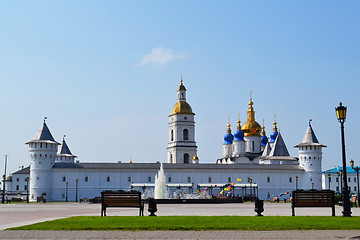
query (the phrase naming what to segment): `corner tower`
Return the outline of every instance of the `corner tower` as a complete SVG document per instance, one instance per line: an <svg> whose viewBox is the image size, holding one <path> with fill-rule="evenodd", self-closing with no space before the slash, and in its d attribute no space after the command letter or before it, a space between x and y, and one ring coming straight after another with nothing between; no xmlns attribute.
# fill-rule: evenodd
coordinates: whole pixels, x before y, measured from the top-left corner
<svg viewBox="0 0 360 240"><path fill-rule="evenodd" d="M70 150L67 144L66 143L65 138L66 136L64 135L62 143L57 154L56 162L64 162L73 163L75 162L75 158L77 158L77 156L73 155Z"/></svg>
<svg viewBox="0 0 360 240"><path fill-rule="evenodd" d="M299 148L299 163L302 168L306 171L306 179L301 179L302 188L307 189L312 188L312 183L314 183L314 189L322 189L322 149L325 145L320 144L312 128L311 123L311 118L309 124L301 143L295 146L295 148Z"/></svg>
<svg viewBox="0 0 360 240"><path fill-rule="evenodd" d="M43 124L35 136L32 140L26 143L29 147L30 165L30 201L36 201L37 197L44 197L51 201L52 197L52 169L55 163L59 143L55 141L49 129L46 124L46 116Z"/></svg>
<svg viewBox="0 0 360 240"><path fill-rule="evenodd" d="M195 129L194 114L190 105L186 101L186 89L181 78L180 84L177 90L177 102L173 108L169 117L169 141L167 149L168 155L168 163L174 163L172 164L181 163L188 164L192 162L191 159L196 156L196 150L197 148L195 140Z"/></svg>

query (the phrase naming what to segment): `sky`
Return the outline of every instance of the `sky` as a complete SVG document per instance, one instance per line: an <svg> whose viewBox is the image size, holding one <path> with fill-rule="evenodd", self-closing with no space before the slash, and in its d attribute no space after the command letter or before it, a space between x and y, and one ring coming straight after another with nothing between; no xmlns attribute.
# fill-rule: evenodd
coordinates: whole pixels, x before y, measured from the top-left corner
<svg viewBox="0 0 360 240"><path fill-rule="evenodd" d="M229 117L234 131L239 112L242 123L246 121L250 89L252 93L256 120L261 124L264 118L267 136L271 134L275 113L278 126L291 156L298 156L298 150L293 147L301 142L310 118L318 140L328 147L323 150L323 171L341 164L340 125L336 119L335 108L341 100L348 109L345 131L347 162L353 159L360 166L357 148L360 133L359 128L360 30L359 1L190 1L110 1L21 1L15 0L0 2L0 113L0 173L4 173L4 155L9 155L7 173L17 171L20 167L29 165L28 149L25 143L33 138L47 116L48 126L57 142L61 142L64 134L73 154L77 155L80 162L128 162L131 156L133 163L148 162L166 162L166 149L168 141L168 116L176 101L176 92L181 76L187 89L187 100L195 113L196 139L200 163L214 163L222 154L223 139Z"/></svg>

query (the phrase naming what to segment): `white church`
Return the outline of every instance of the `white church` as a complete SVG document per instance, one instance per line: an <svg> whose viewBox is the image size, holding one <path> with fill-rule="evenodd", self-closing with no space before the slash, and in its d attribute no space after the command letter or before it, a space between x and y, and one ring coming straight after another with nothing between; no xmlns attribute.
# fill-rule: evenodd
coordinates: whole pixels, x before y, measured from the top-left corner
<svg viewBox="0 0 360 240"><path fill-rule="evenodd" d="M270 138L266 137L265 129L255 119L254 103L250 97L247 121L241 126L240 120L237 121L237 129L232 135L230 122L227 127L227 132L224 138L222 157L211 163L201 163L197 155L197 147L195 139L195 114L186 99L186 89L181 78L180 85L177 90L177 101L169 116L169 141L167 149L167 163L163 164L167 185L170 191L182 188L192 192L211 188L212 194L217 196L227 186L232 185L234 195L243 196L250 193L256 194L260 199L265 199L269 196L282 196L282 193L290 192L296 188L303 189L322 189L322 148L326 146L319 143L312 128L310 122L301 143L295 146L299 151L298 157L293 157L289 155L287 148L275 122ZM30 201L36 201L38 197L43 197L50 201L72 201L100 196L101 191L108 190L126 190L134 188L142 191L153 188L155 177L160 167L160 162L154 163L90 162L78 162L63 139L61 144L55 140L45 121L33 139L25 144L29 146L30 166L14 173L7 180L7 192L29 193ZM30 177L29 183L25 180Z"/></svg>

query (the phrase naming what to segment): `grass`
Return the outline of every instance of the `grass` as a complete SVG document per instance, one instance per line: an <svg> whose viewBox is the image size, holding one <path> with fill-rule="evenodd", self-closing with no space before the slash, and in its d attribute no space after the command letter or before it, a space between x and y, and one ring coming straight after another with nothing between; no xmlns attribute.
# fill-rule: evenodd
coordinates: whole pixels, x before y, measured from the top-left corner
<svg viewBox="0 0 360 240"><path fill-rule="evenodd" d="M274 216L255 217L249 216L163 216L151 217L147 216L143 217L133 216L109 216L105 217L89 216L79 216L45 222L14 228L7 230L94 230L98 231L107 230L128 230L133 231L146 230L150 231L159 230L193 230L197 231L216 230L241 230L264 231L289 230L360 230L360 217L353 217L349 218L339 217L313 216L298 216L294 217Z"/></svg>

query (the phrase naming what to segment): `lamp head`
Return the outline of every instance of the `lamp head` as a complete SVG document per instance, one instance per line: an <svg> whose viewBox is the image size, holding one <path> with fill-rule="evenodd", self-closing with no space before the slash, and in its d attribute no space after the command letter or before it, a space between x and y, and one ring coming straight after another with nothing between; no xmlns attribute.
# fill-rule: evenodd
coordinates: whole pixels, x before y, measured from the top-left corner
<svg viewBox="0 0 360 240"><path fill-rule="evenodd" d="M351 159L350 163L351 167L354 167L354 161Z"/></svg>
<svg viewBox="0 0 360 240"><path fill-rule="evenodd" d="M296 182L298 180L298 176L296 176L295 178Z"/></svg>
<svg viewBox="0 0 360 240"><path fill-rule="evenodd" d="M328 178L331 179L331 175L329 174L328 173Z"/></svg>
<svg viewBox="0 0 360 240"><path fill-rule="evenodd" d="M343 171L341 170L340 169L339 174L342 175Z"/></svg>
<svg viewBox="0 0 360 240"><path fill-rule="evenodd" d="M339 106L335 108L337 116L337 119L341 122L345 122L346 118L346 115L347 107L343 106L341 101L339 105Z"/></svg>

